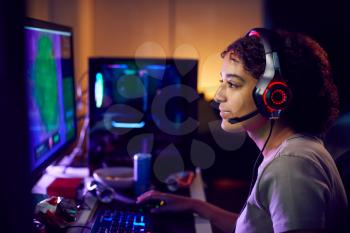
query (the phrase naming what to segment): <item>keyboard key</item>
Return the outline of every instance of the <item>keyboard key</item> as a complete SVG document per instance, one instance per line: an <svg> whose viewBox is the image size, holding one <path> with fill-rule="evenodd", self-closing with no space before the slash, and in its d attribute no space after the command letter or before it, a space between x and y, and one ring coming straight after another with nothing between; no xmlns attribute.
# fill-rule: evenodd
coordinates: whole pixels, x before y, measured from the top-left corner
<svg viewBox="0 0 350 233"><path fill-rule="evenodd" d="M98 211L96 220L92 228L92 233L147 233L151 233L150 226L150 219L146 218L143 214L132 212L126 212L115 210L116 211L104 210Z"/></svg>

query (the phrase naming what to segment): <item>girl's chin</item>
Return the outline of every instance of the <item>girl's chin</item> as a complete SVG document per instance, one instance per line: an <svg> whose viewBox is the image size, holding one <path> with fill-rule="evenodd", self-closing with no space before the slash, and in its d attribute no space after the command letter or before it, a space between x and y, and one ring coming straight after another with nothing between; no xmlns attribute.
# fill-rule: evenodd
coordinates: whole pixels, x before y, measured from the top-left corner
<svg viewBox="0 0 350 233"><path fill-rule="evenodd" d="M237 123L233 124L229 123L228 120L223 119L221 125L221 127L224 131L232 133L244 132L245 130L242 125L241 123Z"/></svg>

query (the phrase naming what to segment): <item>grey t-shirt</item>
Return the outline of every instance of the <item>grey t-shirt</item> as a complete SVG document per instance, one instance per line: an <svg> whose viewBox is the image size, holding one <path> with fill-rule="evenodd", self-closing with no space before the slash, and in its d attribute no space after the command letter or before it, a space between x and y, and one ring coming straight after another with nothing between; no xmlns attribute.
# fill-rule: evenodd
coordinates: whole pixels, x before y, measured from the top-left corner
<svg viewBox="0 0 350 233"><path fill-rule="evenodd" d="M345 212L348 205L343 185L339 174L333 159L323 145L321 141L316 138L299 135L295 135L282 143L275 155L264 159L258 169L258 176L251 193L244 208L237 221L235 231L237 233L250 233L261 232L266 233L273 232L277 233L301 229L317 229L324 228L332 231L339 226L341 219L345 216Z"/></svg>

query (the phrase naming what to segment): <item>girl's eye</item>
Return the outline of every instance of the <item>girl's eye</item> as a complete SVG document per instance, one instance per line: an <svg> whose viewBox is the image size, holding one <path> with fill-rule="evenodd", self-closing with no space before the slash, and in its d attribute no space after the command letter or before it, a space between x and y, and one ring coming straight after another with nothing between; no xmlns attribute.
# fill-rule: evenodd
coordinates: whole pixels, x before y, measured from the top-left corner
<svg viewBox="0 0 350 233"><path fill-rule="evenodd" d="M240 86L241 85L232 82L226 81L227 86L230 88L239 88ZM221 78L219 81L221 84L224 83L224 82Z"/></svg>
<svg viewBox="0 0 350 233"><path fill-rule="evenodd" d="M234 83L230 82L228 82L228 86L231 88L239 88L240 86Z"/></svg>

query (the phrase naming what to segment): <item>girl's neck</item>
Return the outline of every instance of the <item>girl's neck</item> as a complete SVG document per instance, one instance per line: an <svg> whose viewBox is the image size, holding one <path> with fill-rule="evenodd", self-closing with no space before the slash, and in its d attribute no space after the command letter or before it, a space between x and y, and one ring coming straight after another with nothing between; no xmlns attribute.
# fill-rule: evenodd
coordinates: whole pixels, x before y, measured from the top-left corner
<svg viewBox="0 0 350 233"><path fill-rule="evenodd" d="M286 126L279 121L276 121L273 126L272 132L268 142L263 152L264 159L276 153L277 150L282 143L293 135L297 133L289 127ZM251 130L247 132L250 138L253 140L260 150L262 150L270 132L271 122L272 121L267 121L263 126L258 129L254 130Z"/></svg>

